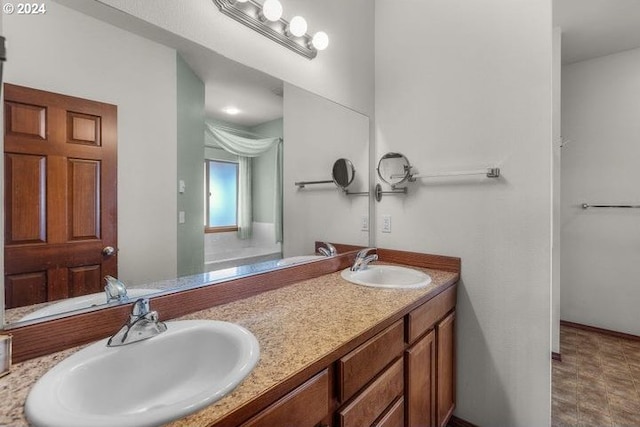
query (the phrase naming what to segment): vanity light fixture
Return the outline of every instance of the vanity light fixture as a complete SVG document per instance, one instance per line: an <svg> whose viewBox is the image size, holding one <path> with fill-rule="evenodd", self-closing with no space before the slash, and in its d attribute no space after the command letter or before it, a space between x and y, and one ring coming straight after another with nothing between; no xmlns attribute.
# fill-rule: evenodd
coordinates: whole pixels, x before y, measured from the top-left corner
<svg viewBox="0 0 640 427"><path fill-rule="evenodd" d="M213 0L221 12L229 16L269 38L301 55L311 59L317 57L317 51L327 49L329 42L329 37L325 32L319 31L312 36L307 33L307 22L302 16L294 16L290 22L282 18L283 8L279 0L265 0L262 5L255 0Z"/></svg>

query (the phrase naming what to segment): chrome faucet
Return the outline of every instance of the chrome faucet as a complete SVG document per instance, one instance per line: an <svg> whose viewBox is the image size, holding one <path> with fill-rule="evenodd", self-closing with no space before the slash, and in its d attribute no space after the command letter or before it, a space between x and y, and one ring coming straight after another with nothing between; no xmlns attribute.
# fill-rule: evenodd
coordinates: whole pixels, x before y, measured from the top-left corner
<svg viewBox="0 0 640 427"><path fill-rule="evenodd" d="M157 335L167 330L167 326L158 320L158 312L150 310L149 300L146 298L140 298L134 303L130 317L127 323L115 334L111 337L107 343L108 347L122 346L147 339Z"/></svg>
<svg viewBox="0 0 640 427"><path fill-rule="evenodd" d="M356 256L354 263L350 269L352 271L358 271L366 269L369 263L373 262L378 260L378 253L368 254L373 251L377 251L377 248L367 248L359 251Z"/></svg>
<svg viewBox="0 0 640 427"><path fill-rule="evenodd" d="M112 276L108 275L104 277L104 279L106 284L104 288L107 298L107 303L114 301L127 301L127 290L125 284L121 281Z"/></svg>
<svg viewBox="0 0 640 427"><path fill-rule="evenodd" d="M318 246L317 252L322 255L327 257L334 256L337 254L337 250L336 250L335 246L328 242L323 242L320 244L324 246Z"/></svg>

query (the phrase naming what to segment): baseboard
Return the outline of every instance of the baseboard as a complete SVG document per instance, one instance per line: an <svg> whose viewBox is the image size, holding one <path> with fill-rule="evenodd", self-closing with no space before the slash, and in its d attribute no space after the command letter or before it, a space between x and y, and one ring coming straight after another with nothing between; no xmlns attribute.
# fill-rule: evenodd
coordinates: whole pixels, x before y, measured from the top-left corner
<svg viewBox="0 0 640 427"><path fill-rule="evenodd" d="M609 330L587 325L561 320L560 325L588 331L595 332L620 338L637 341L640 341L640 336L625 333Z"/></svg>
<svg viewBox="0 0 640 427"><path fill-rule="evenodd" d="M447 425L447 427L478 427L472 423L462 419L452 415Z"/></svg>
<svg viewBox="0 0 640 427"><path fill-rule="evenodd" d="M558 361L562 362L562 357L560 353L552 352L552 359Z"/></svg>

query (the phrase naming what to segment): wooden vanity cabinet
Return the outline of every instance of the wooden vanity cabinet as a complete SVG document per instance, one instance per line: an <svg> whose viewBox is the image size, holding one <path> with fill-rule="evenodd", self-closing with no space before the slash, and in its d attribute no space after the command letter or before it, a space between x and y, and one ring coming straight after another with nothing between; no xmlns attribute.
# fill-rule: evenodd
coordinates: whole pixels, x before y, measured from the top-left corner
<svg viewBox="0 0 640 427"><path fill-rule="evenodd" d="M410 346L405 352L407 384L406 388L407 412L407 426L445 426L452 414L455 407L455 346L454 340L455 300L455 287L448 290L414 310L407 315L407 341Z"/></svg>
<svg viewBox="0 0 640 427"><path fill-rule="evenodd" d="M344 357L337 362L339 400L343 405L338 411L336 426L340 427L365 426L446 426L455 406L455 374L454 329L456 289L452 287L413 310L402 320L397 322Z"/></svg>
<svg viewBox="0 0 640 427"><path fill-rule="evenodd" d="M331 400L330 395L331 391L329 370L325 369L262 411L241 426L246 427L311 427L322 425L323 421L329 417L331 410Z"/></svg>
<svg viewBox="0 0 640 427"><path fill-rule="evenodd" d="M455 312L451 312L446 318L439 322L436 329L437 341L437 416L438 426L445 427L455 408L455 337L454 333L455 317Z"/></svg>
<svg viewBox="0 0 640 427"><path fill-rule="evenodd" d="M412 345L405 353L406 375L407 417L407 426L419 426L423 425L432 426L436 425L436 347L435 330L432 331Z"/></svg>
<svg viewBox="0 0 640 427"><path fill-rule="evenodd" d="M413 427L418 426L445 427L455 408L455 354L454 339L456 287L452 286L415 309L330 365L325 369L241 425L245 427L279 426L322 427Z"/></svg>

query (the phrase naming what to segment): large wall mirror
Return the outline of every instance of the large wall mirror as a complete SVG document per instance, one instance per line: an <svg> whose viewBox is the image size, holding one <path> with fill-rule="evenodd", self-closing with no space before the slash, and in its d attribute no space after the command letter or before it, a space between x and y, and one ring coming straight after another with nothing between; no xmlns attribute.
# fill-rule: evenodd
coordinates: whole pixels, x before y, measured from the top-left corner
<svg viewBox="0 0 640 427"><path fill-rule="evenodd" d="M116 238L100 247L101 258L110 257L118 262L113 274L126 284L131 296L167 291L280 267L279 259L314 254L314 241L331 241L364 247L369 241L368 231L361 229L369 210L368 197L350 197L332 185L300 189L293 182L330 178L334 162L340 158L350 159L356 170L350 191L367 192L369 184L369 119L365 115L233 61L164 30L115 10L107 14L78 10L56 2L48 2L45 16L4 15L3 28L11 56L5 66L4 82L16 86L5 102L5 190L5 212L18 226L6 221L12 240L5 239L5 328L15 327L92 306L103 307L107 300L86 300L86 295L101 294L105 272L98 263L81 260L70 267L52 259L51 254L63 252L62 245L28 253L34 267L30 271L16 267L26 257L16 247L46 247L57 224L46 224L51 208L75 211L56 238L77 243L101 236L106 215L117 229ZM107 145L109 120L73 101L57 125L50 117L58 108L57 99L21 93L23 87L113 105L116 119L117 163L110 181L101 175L101 162L80 158L97 146ZM39 153L36 148L51 143L57 134L67 135L63 145L75 142L80 150L64 156L58 151ZM118 183L113 212L100 213L103 187ZM52 189L57 178L61 180L66 196L55 195ZM47 176L57 162L61 178ZM20 182L29 182L30 188L14 187ZM248 140L251 153L241 151ZM46 311L54 304L62 310Z"/></svg>

